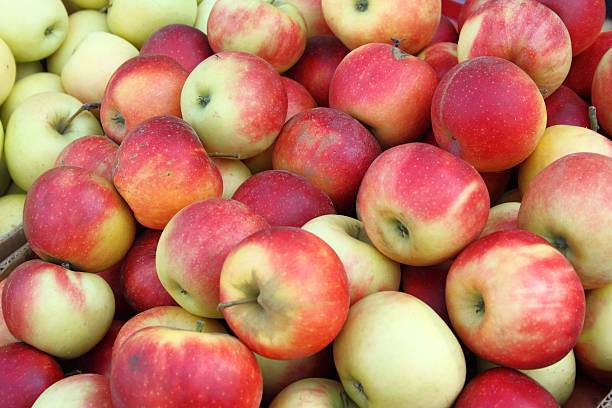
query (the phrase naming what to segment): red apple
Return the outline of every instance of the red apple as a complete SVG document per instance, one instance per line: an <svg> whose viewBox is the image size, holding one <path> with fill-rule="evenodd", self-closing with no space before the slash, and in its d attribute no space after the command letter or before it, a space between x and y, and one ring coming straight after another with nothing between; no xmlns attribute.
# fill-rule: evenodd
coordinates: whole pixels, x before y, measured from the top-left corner
<svg viewBox="0 0 612 408"><path fill-rule="evenodd" d="M93 135L87 136L77 139L66 146L59 155L55 162L55 167L64 166L71 166L83 168L112 181L112 174L113 166L115 162L118 145L110 139L104 136Z"/></svg>
<svg viewBox="0 0 612 408"><path fill-rule="evenodd" d="M0 301L0 347L10 344L15 343L20 341L15 338L9 330L6 324L2 311L2 304ZM6 280L2 280L4 281L0 281L0 300L2 295Z"/></svg>
<svg viewBox="0 0 612 408"><path fill-rule="evenodd" d="M424 302L429 306L448 324L450 324L445 299L445 294L446 278L452 262L446 262L438 265L423 267L416 267L405 265L402 266L402 291L418 298Z"/></svg>
<svg viewBox="0 0 612 408"><path fill-rule="evenodd" d="M574 389L570 397L563 406L563 408L597 408L599 404L606 396L610 390L609 388L597 383L593 382L579 372L578 372L576 377Z"/></svg>
<svg viewBox="0 0 612 408"><path fill-rule="evenodd" d="M309 38L320 35L333 35L324 18L322 9L321 0L285 0L289 3L296 7L304 19L307 30L307 34Z"/></svg>
<svg viewBox="0 0 612 408"><path fill-rule="evenodd" d="M590 127L588 108L588 104L571 89L563 85L548 97L545 100L547 115L547 127L558 125L571 125L583 127Z"/></svg>
<svg viewBox="0 0 612 408"><path fill-rule="evenodd" d="M133 129L119 148L113 178L116 188L129 205L140 224L153 229L163 229L172 217L183 208L196 201L221 196L223 187L221 175L209 157L193 129L181 119L170 116L160 116L148 120Z"/></svg>
<svg viewBox="0 0 612 408"><path fill-rule="evenodd" d="M110 386L108 378L98 374L80 374L67 377L55 383L45 390L36 400L32 408L69 407L78 407L113 408L111 397Z"/></svg>
<svg viewBox="0 0 612 408"><path fill-rule="evenodd" d="M324 192L315 187L303 177L286 171L278 170L271 170L256 174L240 186L234 194L233 199L244 203L256 213L264 217L271 226L285 226L300 227L310 220L321 215L336 213L332 201Z"/></svg>
<svg viewBox="0 0 612 408"><path fill-rule="evenodd" d="M184 24L171 24L161 28L150 36L140 49L140 55L164 55L173 59L181 65L189 74L199 63L213 54L208 43L206 35L198 29Z"/></svg>
<svg viewBox="0 0 612 408"><path fill-rule="evenodd" d="M491 208L488 217L487 223L481 233L480 238L499 231L518 230L518 215L520 207L520 202L507 202L505 203L499 204Z"/></svg>
<svg viewBox="0 0 612 408"><path fill-rule="evenodd" d="M439 42L425 48L418 56L430 65L435 70L438 81L441 81L448 71L458 64L457 49L457 44L448 42Z"/></svg>
<svg viewBox="0 0 612 408"><path fill-rule="evenodd" d="M465 22L480 6L489 1L490 0L465 0L461 9L460 13L458 17L458 28L459 32L461 31L463 26Z"/></svg>
<svg viewBox="0 0 612 408"><path fill-rule="evenodd" d="M112 289L115 301L115 318L124 320L132 316L134 311L123 294L121 280L121 270L124 261L122 261L117 264L96 274L104 279Z"/></svg>
<svg viewBox="0 0 612 408"><path fill-rule="evenodd" d="M606 31L600 33L592 45L573 59L570 71L564 83L568 87L575 91L581 97L588 100L591 95L593 76L600 61L603 56L612 46L612 31Z"/></svg>
<svg viewBox="0 0 612 408"><path fill-rule="evenodd" d="M346 319L350 302L347 277L342 263L334 251L323 240L305 230L289 227L276 227L255 233L238 244L225 259L220 280L220 309L231 328L242 341L253 351L265 357L276 359L294 359L307 357L320 351L330 344L338 334Z"/></svg>
<svg viewBox="0 0 612 408"><path fill-rule="evenodd" d="M101 103L100 114L100 120L107 136L121 144L129 132L148 119L158 116L165 115L181 116L180 101L181 90L189 74L180 64L170 57L159 55L133 57L121 65L114 73L108 83Z"/></svg>
<svg viewBox="0 0 612 408"><path fill-rule="evenodd" d="M429 43L428 47L429 47L437 43L444 42L457 43L458 39L458 34L457 29L455 25L451 19L444 15L441 15L440 21L436 30L432 38Z"/></svg>
<svg viewBox="0 0 612 408"><path fill-rule="evenodd" d="M283 408L306 407L331 407L356 408L357 406L346 394L341 383L334 380L322 378L304 378L290 384L282 390L279 394L270 404L267 408Z"/></svg>
<svg viewBox="0 0 612 408"><path fill-rule="evenodd" d="M125 323L124 321L114 320L113 321L108 331L101 341L90 351L84 355L68 362L69 369L74 369L84 373L90 373L102 375L110 378L111 367L113 346L121 328Z"/></svg>
<svg viewBox="0 0 612 408"><path fill-rule="evenodd" d="M313 98L308 92L305 87L296 81L286 77L282 77L285 88L287 94L288 104L286 119L286 121L288 120L298 113L311 109L316 108L317 104Z"/></svg>
<svg viewBox="0 0 612 408"><path fill-rule="evenodd" d="M486 186L489 193L490 201L492 203L496 202L502 195L505 191L508 184L510 180L512 170L508 169L504 171L494 172L484 172L480 174L484 181Z"/></svg>
<svg viewBox="0 0 612 408"><path fill-rule="evenodd" d="M591 95L593 104L597 110L597 118L600 125L608 134L612 135L612 47L602 58L597 68L593 77L592 90Z"/></svg>

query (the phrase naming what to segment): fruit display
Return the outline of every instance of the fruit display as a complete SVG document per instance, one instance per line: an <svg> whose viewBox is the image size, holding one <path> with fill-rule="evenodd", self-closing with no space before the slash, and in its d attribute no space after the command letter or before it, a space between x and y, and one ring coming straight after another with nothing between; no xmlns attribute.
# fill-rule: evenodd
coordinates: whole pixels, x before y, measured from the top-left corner
<svg viewBox="0 0 612 408"><path fill-rule="evenodd" d="M591 0L0 0L0 408L612 408L612 37L609 1Z"/></svg>

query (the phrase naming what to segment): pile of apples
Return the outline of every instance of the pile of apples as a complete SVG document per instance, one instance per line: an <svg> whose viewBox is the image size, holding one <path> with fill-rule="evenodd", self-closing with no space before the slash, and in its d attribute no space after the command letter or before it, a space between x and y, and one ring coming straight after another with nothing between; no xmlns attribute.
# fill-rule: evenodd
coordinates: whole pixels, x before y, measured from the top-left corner
<svg viewBox="0 0 612 408"><path fill-rule="evenodd" d="M29 407L362 407L595 407L612 385L612 141L612 32L601 32L605 16L604 0L470 0L458 15L444 16L441 0L0 0L0 157L0 236L21 225L36 258L19 265L0 285L0 405L6 408Z"/></svg>

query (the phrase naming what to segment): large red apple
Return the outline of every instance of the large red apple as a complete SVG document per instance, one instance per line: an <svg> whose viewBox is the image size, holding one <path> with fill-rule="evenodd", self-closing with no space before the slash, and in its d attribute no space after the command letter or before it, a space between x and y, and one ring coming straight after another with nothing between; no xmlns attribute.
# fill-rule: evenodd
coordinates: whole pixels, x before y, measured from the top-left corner
<svg viewBox="0 0 612 408"><path fill-rule="evenodd" d="M430 65L436 72L438 81L441 81L448 71L458 64L457 49L457 44L448 42L439 42L425 48L418 56Z"/></svg>
<svg viewBox="0 0 612 408"><path fill-rule="evenodd" d="M597 110L597 117L599 124L608 134L612 135L612 47L602 58L598 65L593 77L592 90L591 95L593 104Z"/></svg>
<svg viewBox="0 0 612 408"><path fill-rule="evenodd" d="M92 135L77 139L66 146L59 155L55 162L56 167L63 166L71 166L83 168L112 181L112 174L113 166L116 160L116 154L118 149L118 145L106 136Z"/></svg>
<svg viewBox="0 0 612 408"><path fill-rule="evenodd" d="M555 92L545 99L547 115L547 127L558 125L569 125L585 127L589 127L589 121L588 104L571 89L563 85L555 91Z"/></svg>
<svg viewBox="0 0 612 408"><path fill-rule="evenodd" d="M589 99L591 95L591 91L594 74L599 63L604 54L612 47L612 31L605 31L600 33L592 45L573 59L570 71L564 83L568 87L575 91L578 95L585 99Z"/></svg>
<svg viewBox="0 0 612 408"><path fill-rule="evenodd" d="M33 408L72 407L78 407L113 408L111 397L110 386L108 378L98 374L77 374L65 378L55 383L45 390L36 400L32 407Z"/></svg>
<svg viewBox="0 0 612 408"><path fill-rule="evenodd" d="M424 302L429 306L448 324L450 324L445 299L445 294L446 278L452 262L446 262L438 265L423 267L414 267L406 265L402 265L402 291L418 298Z"/></svg>

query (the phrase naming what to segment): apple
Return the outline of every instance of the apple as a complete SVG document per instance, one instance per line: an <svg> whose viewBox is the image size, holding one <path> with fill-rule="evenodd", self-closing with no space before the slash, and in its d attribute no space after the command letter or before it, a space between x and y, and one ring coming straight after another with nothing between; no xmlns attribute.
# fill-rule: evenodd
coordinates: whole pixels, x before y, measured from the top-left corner
<svg viewBox="0 0 612 408"><path fill-rule="evenodd" d="M122 292L121 281L121 272L123 260L115 265L103 271L97 273L97 275L103 278L109 285L112 289L115 301L115 310L114 319L126 319L134 315L134 312L124 296Z"/></svg>
<svg viewBox="0 0 612 408"><path fill-rule="evenodd" d="M333 35L333 33L328 26L323 14L321 0L285 0L289 3L296 7L304 19L306 25L308 38L310 38L321 35Z"/></svg>
<svg viewBox="0 0 612 408"><path fill-rule="evenodd" d="M177 62L172 58L161 55L150 55L131 58L120 66L113 74L108 83L100 106L100 117L102 125L108 137L121 144L127 135L143 122L157 116L170 115L181 117L180 102L181 91L189 73Z"/></svg>
<svg viewBox="0 0 612 408"><path fill-rule="evenodd" d="M238 201L223 199L211 199L190 204L173 217L164 230L157 245L156 258L156 266L157 274L163 286L176 302L186 310L196 315L214 318L222 318L222 313L217 308L219 301L219 278L224 260L231 249L248 236L269 226L264 218Z"/></svg>
<svg viewBox="0 0 612 408"><path fill-rule="evenodd" d="M264 151L274 142L284 123L287 112L287 97L281 77L270 64L256 56L240 52L221 52L206 59L193 70L185 82L181 96L181 110L183 117L197 132L207 151L212 152L238 155L240 159L247 159Z"/></svg>
<svg viewBox="0 0 612 408"><path fill-rule="evenodd" d="M206 35L201 31L191 26L183 24L171 24L161 28L150 36L141 48L140 55L164 55L172 58L176 61L189 73L202 61L207 58L212 54Z"/></svg>
<svg viewBox="0 0 612 408"><path fill-rule="evenodd" d="M342 385L338 381L322 378L305 378L288 385L272 402L268 408L292 408L300 406L319 407L332 407L357 408L357 405L347 397Z"/></svg>
<svg viewBox="0 0 612 408"><path fill-rule="evenodd" d="M25 235L32 249L41 259L61 263L68 263L72 268L89 272L100 272L118 263L126 254L133 242L135 231L135 223L129 208L108 180L77 167L59 167L48 171L38 178L27 194L24 211L24 229Z"/></svg>
<svg viewBox="0 0 612 408"><path fill-rule="evenodd" d="M458 39L458 32L455 23L450 18L445 15L441 15L439 23L437 28L435 32L428 45L428 47L441 42L457 43Z"/></svg>
<svg viewBox="0 0 612 408"><path fill-rule="evenodd" d="M591 46L573 59L570 71L564 83L568 87L574 91L584 99L588 100L591 96L593 77L597 67L601 59L604 55L612 46L612 31L603 31L598 36Z"/></svg>
<svg viewBox="0 0 612 408"><path fill-rule="evenodd" d="M79 408L83 407L112 408L110 386L108 378L98 374L80 374L67 377L55 383L45 390L36 400L31 408Z"/></svg>
<svg viewBox="0 0 612 408"><path fill-rule="evenodd" d="M388 291L369 295L351 307L347 321L334 343L334 361L346 393L360 407L374 406L381 407L450 407L463 386L466 374L466 365L463 353L458 341L443 320L427 305L415 297L404 293Z"/></svg>
<svg viewBox="0 0 612 408"><path fill-rule="evenodd" d="M519 165L518 182L518 186L524 195L527 190L532 180L549 165L558 159L573 153L584 152L598 153L612 158L612 141L601 135L589 129L582 127L566 125L555 125L547 128L533 153L523 162Z"/></svg>
<svg viewBox="0 0 612 408"><path fill-rule="evenodd" d="M303 85L315 100L318 105L324 107L330 106L328 100L330 83L337 67L349 51L336 37L329 35L321 35L309 39L307 43L306 48L302 56L298 61L286 74L289 77Z"/></svg>
<svg viewBox="0 0 612 408"><path fill-rule="evenodd" d="M42 64L42 61L32 61L30 62L16 62L16 81L24 78L35 73L42 72L46 71Z"/></svg>
<svg viewBox="0 0 612 408"><path fill-rule="evenodd" d="M71 271L60 266L37 260L31 260L21 264L8 277L2 295L2 310L8 328L16 337L44 352L60 358L76 358L88 352L104 337L112 322L114 311L114 302L112 290L102 278L94 274Z"/></svg>
<svg viewBox="0 0 612 408"><path fill-rule="evenodd" d="M0 40L0 104L4 103L4 102L10 94L16 79L16 65L15 60L7 44L1 38Z"/></svg>
<svg viewBox="0 0 612 408"><path fill-rule="evenodd" d="M15 338L9 330L4 319L2 311L2 305L0 301L0 348L5 346L11 344L19 342L19 340ZM6 279L0 282L0 299L6 283Z"/></svg>
<svg viewBox="0 0 612 408"><path fill-rule="evenodd" d="M400 47L406 52L412 54L417 53L429 44L437 29L441 14L441 2L437 0L400 0L392 2L378 2L370 0L322 0L323 14L328 25L332 31L350 50L369 43L392 43L400 40Z"/></svg>
<svg viewBox="0 0 612 408"><path fill-rule="evenodd" d="M81 103L72 96L57 92L44 92L29 97L19 105L13 113L6 129L5 150L7 165L12 179L21 189L29 190L36 179L46 171L53 168L57 157L66 145L83 136L94 134L101 134L102 130L94 116L88 112L83 112L74 117L73 116L81 107Z"/></svg>
<svg viewBox="0 0 612 408"><path fill-rule="evenodd" d="M0 197L0 237L14 230L23 224L23 211L26 195L24 194L8 194Z"/></svg>
<svg viewBox="0 0 612 408"><path fill-rule="evenodd" d="M431 101L438 82L434 69L424 61L408 54L393 45L377 43L360 46L349 53L338 66L330 84L329 97L329 107L344 111L367 126L383 147L389 147L417 140L430 126Z"/></svg>
<svg viewBox="0 0 612 408"><path fill-rule="evenodd" d="M117 408L146 406L183 408L190 407L256 408L260 406L262 395L262 377L255 358L249 349L237 339L226 334L178 330L166 327L150 327L141 330L128 338L117 351L114 357L110 381L113 406ZM172 389L178 392L167 392Z"/></svg>
<svg viewBox="0 0 612 408"><path fill-rule="evenodd" d="M296 81L286 77L282 77L283 83L287 94L288 104L286 118L286 122L298 113L318 107L312 96L308 92L305 87Z"/></svg>
<svg viewBox="0 0 612 408"><path fill-rule="evenodd" d="M559 159L549 165L532 180L523 197L518 220L519 228L526 229L543 237L564 254L574 267L585 289L594 289L612 283L612 266L609 261L612 242L612 230L609 226L612 221L609 198L612 194L612 158L594 153L574 153Z"/></svg>
<svg viewBox="0 0 612 408"><path fill-rule="evenodd" d="M612 51L608 50L601 60L594 74L593 79L591 96L593 105L597 108L597 118L601 126L608 134L612 134L612 96L610 93L611 88L610 84L612 80Z"/></svg>
<svg viewBox="0 0 612 408"><path fill-rule="evenodd" d="M264 151L248 159L243 160L243 162L249 169L252 175L258 173L268 170L272 170L273 166L272 159L273 161L273 156L274 144L273 144Z"/></svg>
<svg viewBox="0 0 612 408"><path fill-rule="evenodd" d="M509 61L495 57L477 57L464 62L451 69L441 81L434 95L431 112L433 129L438 145L465 160L481 172L494 172L508 169L520 163L533 152L546 127L546 109L544 101L536 85L524 71Z"/></svg>
<svg viewBox="0 0 612 408"><path fill-rule="evenodd" d="M298 9L289 2L278 2L266 0L217 0L210 13L207 24L207 33L211 48L217 53L224 51L239 51L249 53L260 57L268 62L279 72L284 72L296 63L304 51L307 37L307 30L305 21Z"/></svg>
<svg viewBox="0 0 612 408"><path fill-rule="evenodd" d="M459 14L457 22L458 27L458 31L460 32L464 24L469 17L482 5L490 0L464 0L463 5Z"/></svg>
<svg viewBox="0 0 612 408"><path fill-rule="evenodd" d="M322 215L307 222L302 228L316 235L324 241L336 252L343 264L348 280L351 305L367 295L382 291L399 290L401 276L400 265L385 256L374 247L365 232L362 222L349 216L333 215Z"/></svg>
<svg viewBox="0 0 612 408"><path fill-rule="evenodd" d="M414 266L426 266L439 264L449 259L478 237L486 222L490 202L485 184L474 168L442 149L424 143L410 143L387 150L374 161L363 178L357 199L357 209L368 236L379 251L397 262Z"/></svg>
<svg viewBox="0 0 612 408"><path fill-rule="evenodd" d="M67 361L69 367L80 372L98 374L110 378L112 355L113 346L120 330L125 323L125 321L113 320L109 329L100 342L91 350L79 358Z"/></svg>
<svg viewBox="0 0 612 408"><path fill-rule="evenodd" d="M3 406L14 408L30 408L38 396L47 388L64 377L61 367L52 357L23 343L17 343L0 347L0 381L3 385L0 389L0 396Z"/></svg>
<svg viewBox="0 0 612 408"><path fill-rule="evenodd" d="M435 70L438 81L441 81L448 71L458 64L457 49L457 44L450 42L437 42L437 43L430 45L422 51L418 56L420 58L430 65Z"/></svg>
<svg viewBox="0 0 612 408"><path fill-rule="evenodd" d="M327 194L315 187L303 177L286 171L276 170L272 170L259 173L253 176L246 181L237 189L232 198L246 205L252 210L266 219L270 226L282 226L301 227L308 221L325 214L335 214L335 208Z"/></svg>
<svg viewBox="0 0 612 408"><path fill-rule="evenodd" d="M235 192L252 174L249 168L242 161L234 159L216 158L211 158L221 175L223 183L223 189L222 198L231 198Z"/></svg>
<svg viewBox="0 0 612 408"><path fill-rule="evenodd" d="M550 127L556 125L571 125L583 127L590 127L588 108L588 104L571 89L562 84L555 92L545 99L547 114L547 126Z"/></svg>
<svg viewBox="0 0 612 408"><path fill-rule="evenodd" d="M102 9L108 6L111 0L63 0L68 9L69 6L78 9L93 9L97 10Z"/></svg>
<svg viewBox="0 0 612 408"><path fill-rule="evenodd" d="M112 181L112 174L117 155L118 145L106 136L96 135L90 135L75 140L67 145L56 158L55 167L68 166L79 167Z"/></svg>
<svg viewBox="0 0 612 408"><path fill-rule="evenodd" d="M185 122L178 118L170 116L157 116L138 125L127 136L119 148L113 175L113 180L117 190L127 202L139 223L148 228L162 230L173 216L183 208L196 201L221 196L223 188L221 175L208 155L193 129Z"/></svg>
<svg viewBox="0 0 612 408"><path fill-rule="evenodd" d="M232 330L249 349L265 357L276 359L294 359L306 357L321 351L337 336L346 319L350 302L347 277L342 263L331 247L312 233L294 227L277 227L257 232L246 238L233 248L225 259L220 278L220 301L219 308Z"/></svg>
<svg viewBox="0 0 612 408"><path fill-rule="evenodd" d="M286 170L305 177L309 182L327 194L331 199L336 209L342 213L351 212L355 204L355 198L363 176L372 162L381 152L380 146L372 134L359 122L347 114L338 110L327 108L316 108L298 114L288 121L276 141L273 154L273 169L278 170Z"/></svg>
<svg viewBox="0 0 612 408"><path fill-rule="evenodd" d="M194 27L201 31L205 34L207 34L207 29L208 19L211 11L214 5L217 0L205 0L201 1L198 1L197 15Z"/></svg>
<svg viewBox="0 0 612 408"><path fill-rule="evenodd" d="M112 0L107 10L107 22L111 32L129 41L139 49L151 35L159 29L170 24L185 24L193 26L197 15L197 0L157 0L153 3L148 0Z"/></svg>
<svg viewBox="0 0 612 408"><path fill-rule="evenodd" d="M585 376L578 372L575 383L574 389L570 397L563 406L563 408L597 408L599 404L606 396L609 392L609 388L597 383L591 381Z"/></svg>
<svg viewBox="0 0 612 408"><path fill-rule="evenodd" d="M479 238L481 238L496 232L501 231L518 230L518 215L520 207L520 202L505 202L507 203L502 203L495 206L490 209L486 225L482 231Z"/></svg>
<svg viewBox="0 0 612 408"><path fill-rule="evenodd" d="M480 174L484 181L486 186L489 193L490 201L492 203L496 202L503 194L507 187L512 175L511 168L503 171L497 172L484 172Z"/></svg>
<svg viewBox="0 0 612 408"><path fill-rule="evenodd" d="M43 59L50 55L58 49L66 37L68 29L68 14L61 0L25 0L21 1L1 0L0 5L2 12L0 16L0 37L9 47L17 62L29 62Z"/></svg>
<svg viewBox="0 0 612 408"><path fill-rule="evenodd" d="M406 265L402 265L402 291L415 297L426 303L430 307L448 324L450 325L445 299L445 294L446 278L452 262L445 262L439 265L420 267L415 267Z"/></svg>

